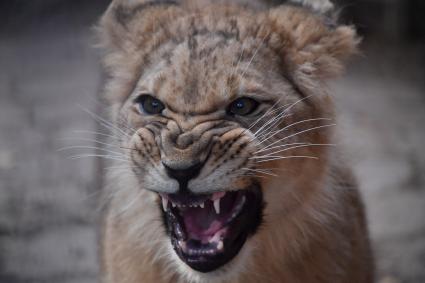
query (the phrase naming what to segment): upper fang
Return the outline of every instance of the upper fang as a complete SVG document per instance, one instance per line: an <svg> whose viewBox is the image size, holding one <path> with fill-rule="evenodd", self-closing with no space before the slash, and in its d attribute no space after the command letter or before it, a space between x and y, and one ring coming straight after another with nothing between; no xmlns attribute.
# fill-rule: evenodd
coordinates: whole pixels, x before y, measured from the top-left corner
<svg viewBox="0 0 425 283"><path fill-rule="evenodd" d="M168 205L168 199L164 197L161 197L162 201L162 205L164 212L166 212Z"/></svg>
<svg viewBox="0 0 425 283"><path fill-rule="evenodd" d="M219 198L215 200L214 201L214 207L216 214L219 214L220 212L220 198Z"/></svg>

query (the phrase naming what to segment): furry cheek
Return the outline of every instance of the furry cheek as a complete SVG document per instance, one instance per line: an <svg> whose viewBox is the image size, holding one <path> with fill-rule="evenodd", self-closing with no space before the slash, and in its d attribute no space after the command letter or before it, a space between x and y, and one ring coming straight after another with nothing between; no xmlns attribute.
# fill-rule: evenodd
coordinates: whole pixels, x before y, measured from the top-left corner
<svg viewBox="0 0 425 283"><path fill-rule="evenodd" d="M178 190L179 186L176 180L172 179L165 174L164 167L161 162L161 157L160 150L151 131L145 128L138 129L128 143L127 149L129 150L129 157L133 163L132 170L141 184L143 189L159 192L159 191L166 193L172 193Z"/></svg>

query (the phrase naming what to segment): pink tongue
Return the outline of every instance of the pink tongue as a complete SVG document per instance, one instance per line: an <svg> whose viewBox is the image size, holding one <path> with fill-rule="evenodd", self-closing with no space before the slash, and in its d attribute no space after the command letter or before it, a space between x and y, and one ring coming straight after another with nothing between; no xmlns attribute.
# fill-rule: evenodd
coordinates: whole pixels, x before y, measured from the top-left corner
<svg viewBox="0 0 425 283"><path fill-rule="evenodd" d="M182 215L186 229L190 237L197 240L206 241L211 237L224 226L224 222L227 216L220 214L216 214L213 205L211 201L205 201L205 208L189 208L183 211L182 210Z"/></svg>

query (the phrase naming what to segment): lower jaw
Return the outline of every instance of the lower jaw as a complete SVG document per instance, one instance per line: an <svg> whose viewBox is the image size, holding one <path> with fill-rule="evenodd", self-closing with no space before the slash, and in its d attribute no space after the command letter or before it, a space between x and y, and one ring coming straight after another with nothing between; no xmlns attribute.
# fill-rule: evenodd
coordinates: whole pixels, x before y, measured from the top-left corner
<svg viewBox="0 0 425 283"><path fill-rule="evenodd" d="M182 236L182 231L176 231L176 225L172 221L180 221L175 217L170 210L164 213L164 217L172 245L174 250L180 259L191 268L197 271L204 273L211 272L218 269L233 260L239 253L248 238L254 234L261 223L262 219L263 203L261 190L259 185L252 185L251 187L243 191L247 201L238 217L225 226L226 232L226 236L222 239L221 248L215 243L201 243L200 241ZM184 239L185 246L181 246ZM185 225L181 223L179 225Z"/></svg>
<svg viewBox="0 0 425 283"><path fill-rule="evenodd" d="M192 269L200 272L205 273L211 272L218 269L235 258L243 246L247 238L244 234L237 243L233 243L231 248L232 250L225 253L219 253L212 255L191 255L184 253L180 247L176 238L172 237L171 240L174 250L180 259Z"/></svg>

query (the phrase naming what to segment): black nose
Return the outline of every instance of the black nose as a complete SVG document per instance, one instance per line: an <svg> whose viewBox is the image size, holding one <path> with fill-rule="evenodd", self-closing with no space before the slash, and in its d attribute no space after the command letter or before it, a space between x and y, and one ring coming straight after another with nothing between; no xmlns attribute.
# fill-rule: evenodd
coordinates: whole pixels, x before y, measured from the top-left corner
<svg viewBox="0 0 425 283"><path fill-rule="evenodd" d="M180 189L183 190L187 188L188 181L198 176L200 172L203 165L202 163L197 163L189 167L183 169L179 168L180 169L175 169L163 163L164 166L167 174L170 178L173 178L177 180L180 186Z"/></svg>

